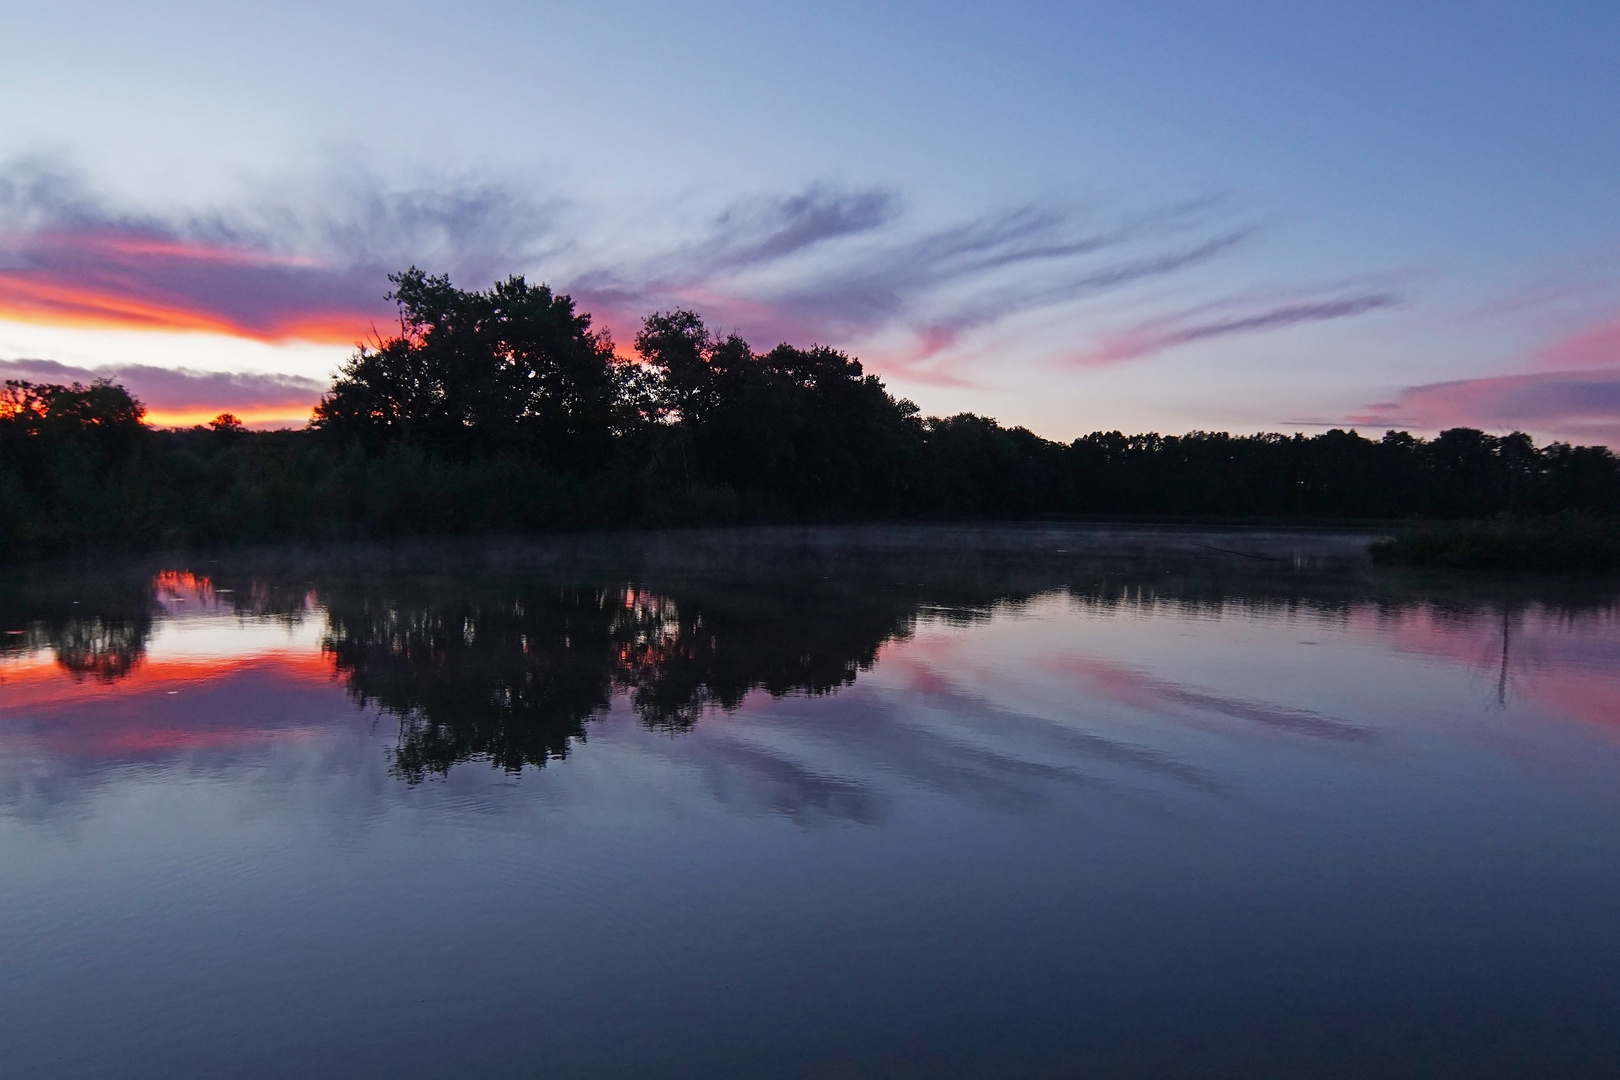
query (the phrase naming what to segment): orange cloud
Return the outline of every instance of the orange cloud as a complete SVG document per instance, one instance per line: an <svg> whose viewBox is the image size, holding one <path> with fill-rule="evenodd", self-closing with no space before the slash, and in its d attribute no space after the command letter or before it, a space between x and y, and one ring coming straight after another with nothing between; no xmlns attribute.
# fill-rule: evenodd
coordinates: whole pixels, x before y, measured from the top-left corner
<svg viewBox="0 0 1620 1080"><path fill-rule="evenodd" d="M190 308L178 303L165 303L72 284L27 278L15 271L0 271L0 320L88 329L137 330L209 333L271 341L295 339L322 344L352 344L362 338L373 319L359 312L296 312L267 323L251 326L224 313Z"/></svg>
<svg viewBox="0 0 1620 1080"><path fill-rule="evenodd" d="M108 226L88 227L0 237L0 245L10 253L10 267L0 271L0 319L61 326L220 334L270 341L297 339L320 343L351 344L388 313L382 295L386 288L382 271L329 266L313 258L250 247L200 243L155 231Z"/></svg>

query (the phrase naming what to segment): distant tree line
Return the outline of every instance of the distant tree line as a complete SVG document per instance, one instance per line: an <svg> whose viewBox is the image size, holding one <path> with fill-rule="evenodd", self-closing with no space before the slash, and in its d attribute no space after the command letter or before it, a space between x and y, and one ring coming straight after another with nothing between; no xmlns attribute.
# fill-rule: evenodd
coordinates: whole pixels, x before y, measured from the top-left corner
<svg viewBox="0 0 1620 1080"><path fill-rule="evenodd" d="M1620 463L1610 450L1455 428L1430 441L1393 430L1375 441L1341 429L1314 436L1194 432L1179 437L1096 432L1064 445L974 414L927 418L841 350L780 345L762 355L736 334L721 337L690 310L647 317L626 360L568 297L517 277L471 292L414 269L392 276L400 333L362 348L346 363L305 430L255 433L224 414L208 427L156 431L143 424L143 408L121 387L8 383L0 399L0 557L17 558L77 547L696 523L1038 517L1353 519L1465 519L1569 513L1620 516Z"/></svg>

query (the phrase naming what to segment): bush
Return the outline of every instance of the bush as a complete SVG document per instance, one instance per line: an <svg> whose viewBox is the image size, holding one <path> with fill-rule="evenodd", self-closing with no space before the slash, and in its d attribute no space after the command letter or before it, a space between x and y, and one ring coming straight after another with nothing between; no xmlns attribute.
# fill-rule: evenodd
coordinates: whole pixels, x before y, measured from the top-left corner
<svg viewBox="0 0 1620 1080"><path fill-rule="evenodd" d="M1411 525L1393 538L1373 544L1368 551L1378 564L1493 571L1515 570L1566 573L1610 573L1620 571L1620 521L1570 514L1546 518L1423 524Z"/></svg>

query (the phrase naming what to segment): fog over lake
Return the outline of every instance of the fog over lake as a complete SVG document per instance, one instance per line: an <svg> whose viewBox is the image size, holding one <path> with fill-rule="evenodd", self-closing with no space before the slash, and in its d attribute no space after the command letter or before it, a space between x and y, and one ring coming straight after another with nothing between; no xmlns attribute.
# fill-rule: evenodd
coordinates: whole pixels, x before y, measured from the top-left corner
<svg viewBox="0 0 1620 1080"><path fill-rule="evenodd" d="M6 1077L336 1077L1543 1076L1600 1071L1620 1055L1620 583L1603 579L1446 576L1372 567L1350 533L1030 526L750 529L231 552L21 567L0 586L0 1065Z"/></svg>

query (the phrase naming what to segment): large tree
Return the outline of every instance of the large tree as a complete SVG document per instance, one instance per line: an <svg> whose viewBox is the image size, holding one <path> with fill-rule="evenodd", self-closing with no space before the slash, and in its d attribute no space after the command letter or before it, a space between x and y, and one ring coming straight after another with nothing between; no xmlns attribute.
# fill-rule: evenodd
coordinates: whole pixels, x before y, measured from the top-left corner
<svg viewBox="0 0 1620 1080"><path fill-rule="evenodd" d="M514 276L483 291L457 290L446 276L431 276L415 268L389 277L400 316L400 334L358 349L316 409L315 427L344 439L356 438L373 446L404 440L456 458L516 451L573 470L590 470L606 462L615 435L627 420L630 374L616 358L608 334L592 330L590 315L577 312L572 298Z"/></svg>

